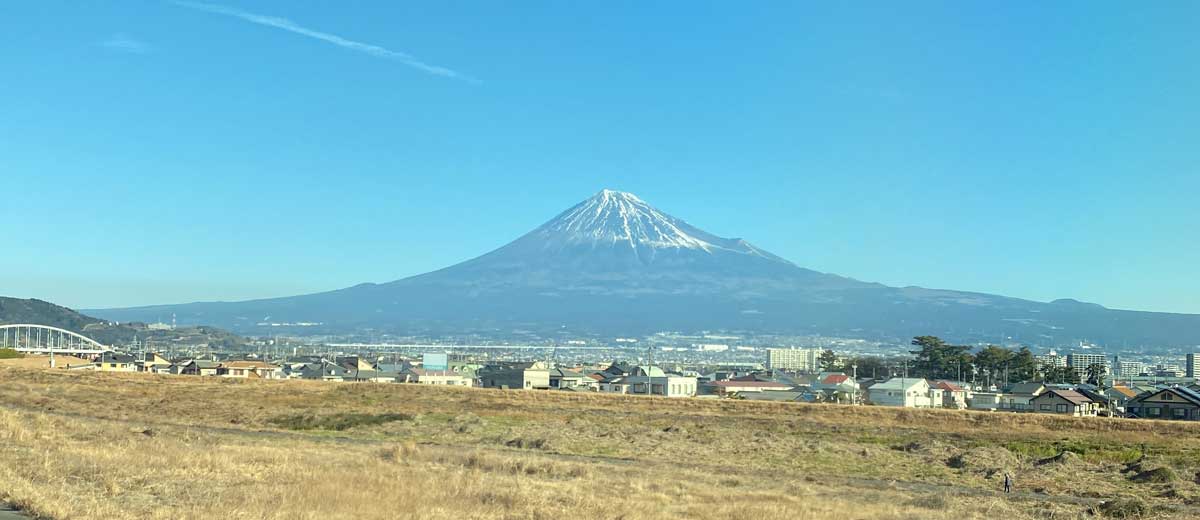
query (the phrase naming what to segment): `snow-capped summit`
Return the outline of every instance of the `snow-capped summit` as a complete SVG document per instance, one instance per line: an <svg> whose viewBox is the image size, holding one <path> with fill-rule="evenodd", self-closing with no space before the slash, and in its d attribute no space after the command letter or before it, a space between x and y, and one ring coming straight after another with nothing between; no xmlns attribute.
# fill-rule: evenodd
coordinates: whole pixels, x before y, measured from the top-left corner
<svg viewBox="0 0 1200 520"><path fill-rule="evenodd" d="M665 250L694 250L709 253L725 252L749 255L782 262L783 260L756 248L743 240L718 237L694 227L679 219L660 211L632 193L606 189L569 209L523 238L541 241L543 251L585 246L592 248L612 247L624 249L644 263L648 263Z"/></svg>

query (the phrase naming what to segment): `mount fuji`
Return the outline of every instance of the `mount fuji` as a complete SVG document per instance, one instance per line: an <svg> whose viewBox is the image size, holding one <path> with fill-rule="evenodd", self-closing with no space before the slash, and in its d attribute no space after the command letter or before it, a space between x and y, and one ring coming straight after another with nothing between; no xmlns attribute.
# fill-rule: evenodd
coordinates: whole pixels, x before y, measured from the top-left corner
<svg viewBox="0 0 1200 520"><path fill-rule="evenodd" d="M622 335L660 331L733 330L756 333L841 335L899 341L921 334L935 334L961 341L994 341L1002 337L1038 344L1066 344L1077 340L1159 346L1200 344L1200 316L1115 310L1067 299L1046 303L986 294L912 287L898 288L805 269L740 239L715 236L661 211L631 193L603 190L507 245L476 258L436 271L382 284L363 284L335 291L298 296L238 302L212 302L88 311L94 315L111 320L142 321L173 313L181 323L206 323L248 333L263 332L260 321L321 323L324 332L370 329L413 334L437 334L526 330Z"/></svg>

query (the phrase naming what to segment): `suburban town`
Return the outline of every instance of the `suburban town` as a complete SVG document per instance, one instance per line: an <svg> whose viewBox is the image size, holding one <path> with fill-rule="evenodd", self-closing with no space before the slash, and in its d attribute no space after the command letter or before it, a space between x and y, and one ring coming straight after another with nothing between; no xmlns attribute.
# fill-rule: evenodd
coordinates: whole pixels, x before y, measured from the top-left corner
<svg viewBox="0 0 1200 520"><path fill-rule="evenodd" d="M171 359L157 352L124 353L111 350L85 357L65 355L33 356L19 360L27 366L106 372L135 372L221 378L318 380L327 382L394 383L489 388L510 390L585 392L679 398L724 399L1051 414L1085 417L1139 418L1200 421L1200 354L1187 354L1182 365L1150 366L1091 353L1029 355L1028 350L1016 353L997 347L985 347L964 367L962 359L940 372L921 359L948 349L964 354L966 348L947 345L934 337L918 337L912 343L923 348L907 359L840 356L830 349L768 348L763 363L683 365L613 361L565 364L552 361L485 361L468 354L427 353L411 357L368 355L292 356L279 360L256 354L211 354L201 357ZM1004 365L987 368L985 355L998 353ZM1023 352L1035 365L1022 371L1017 359Z"/></svg>

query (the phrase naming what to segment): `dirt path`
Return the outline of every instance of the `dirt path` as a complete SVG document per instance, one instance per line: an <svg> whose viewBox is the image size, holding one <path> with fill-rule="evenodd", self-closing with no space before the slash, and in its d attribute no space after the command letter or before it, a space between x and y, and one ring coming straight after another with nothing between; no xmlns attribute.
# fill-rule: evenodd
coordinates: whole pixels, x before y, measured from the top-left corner
<svg viewBox="0 0 1200 520"><path fill-rule="evenodd" d="M4 503L0 503L0 520L29 520L29 518L18 511L14 508Z"/></svg>

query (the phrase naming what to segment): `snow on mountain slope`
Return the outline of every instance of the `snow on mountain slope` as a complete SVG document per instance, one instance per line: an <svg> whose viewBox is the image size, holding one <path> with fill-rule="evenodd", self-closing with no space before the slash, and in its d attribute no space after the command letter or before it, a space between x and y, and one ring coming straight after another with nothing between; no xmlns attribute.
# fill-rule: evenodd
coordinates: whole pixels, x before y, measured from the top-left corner
<svg viewBox="0 0 1200 520"><path fill-rule="evenodd" d="M859 281L805 269L741 240L715 236L657 209L633 194L606 189L579 203L525 235L487 254L431 273L391 283L398 285L444 284L470 287L475 291L508 291L516 288L610 294L687 293L751 295L768 293L821 290L833 287L874 286Z"/></svg>
<svg viewBox="0 0 1200 520"><path fill-rule="evenodd" d="M682 220L660 211L631 193L605 189L562 213L531 232L495 252L503 256L514 254L526 256L537 254L543 257L601 255L600 251L609 250L609 256L623 257L636 263L648 265L664 259L694 258L732 255L750 257L795 267L789 262L759 249L743 240L718 237L695 227Z"/></svg>
<svg viewBox="0 0 1200 520"><path fill-rule="evenodd" d="M560 241L574 244L609 243L621 243L636 251L639 247L696 249L708 252L718 249L761 255L757 250L747 245L716 237L695 228L676 218L661 212L633 194L605 189L542 226L533 233L539 237L550 242Z"/></svg>

